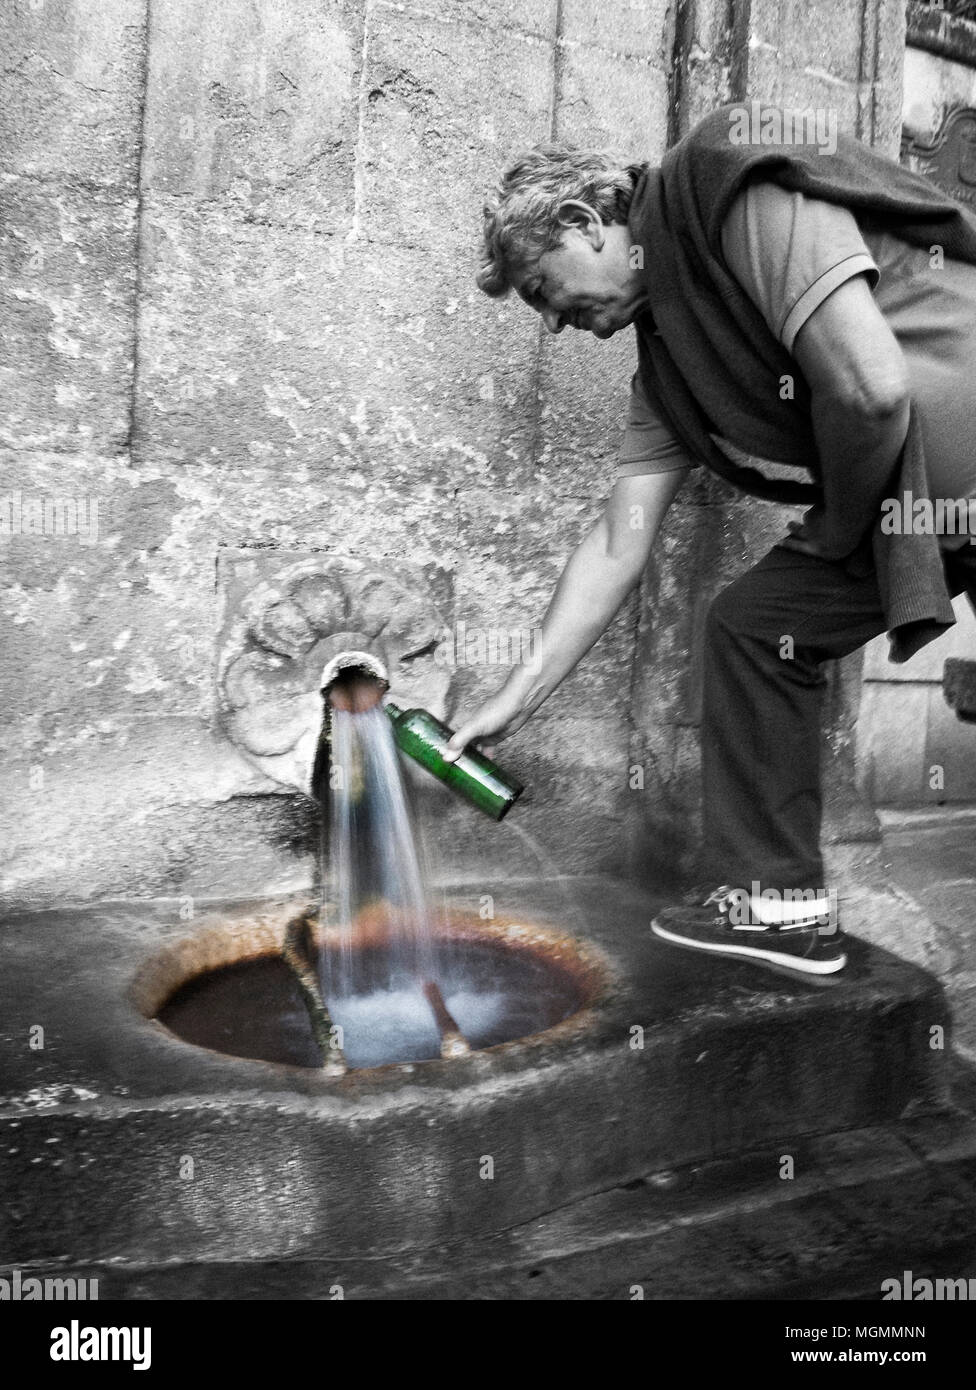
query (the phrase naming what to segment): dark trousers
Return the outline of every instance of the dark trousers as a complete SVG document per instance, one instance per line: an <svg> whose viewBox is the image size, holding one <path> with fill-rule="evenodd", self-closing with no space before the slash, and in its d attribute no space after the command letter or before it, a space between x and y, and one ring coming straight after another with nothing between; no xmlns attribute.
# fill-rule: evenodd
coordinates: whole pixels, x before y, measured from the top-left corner
<svg viewBox="0 0 976 1390"><path fill-rule="evenodd" d="M702 747L705 858L708 877L715 884L748 887L755 881L777 890L825 886L820 845L821 809L820 768L824 662L850 654L885 629L875 574L852 580L841 565L777 546L715 598L709 611L705 641ZM953 595L965 591L976 607L976 545L966 545L959 551L945 553L947 579Z"/></svg>

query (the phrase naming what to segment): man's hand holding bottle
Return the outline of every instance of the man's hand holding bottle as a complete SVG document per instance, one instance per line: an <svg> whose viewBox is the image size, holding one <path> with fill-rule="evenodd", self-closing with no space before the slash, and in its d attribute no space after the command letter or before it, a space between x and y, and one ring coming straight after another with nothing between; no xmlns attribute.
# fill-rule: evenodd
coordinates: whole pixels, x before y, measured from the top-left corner
<svg viewBox="0 0 976 1390"><path fill-rule="evenodd" d="M522 700L518 693L509 691L507 683L483 704L471 717L460 724L451 738L443 755L446 761L456 761L467 745L473 743L489 758L494 758L494 747L496 743L513 734L525 724L533 712Z"/></svg>

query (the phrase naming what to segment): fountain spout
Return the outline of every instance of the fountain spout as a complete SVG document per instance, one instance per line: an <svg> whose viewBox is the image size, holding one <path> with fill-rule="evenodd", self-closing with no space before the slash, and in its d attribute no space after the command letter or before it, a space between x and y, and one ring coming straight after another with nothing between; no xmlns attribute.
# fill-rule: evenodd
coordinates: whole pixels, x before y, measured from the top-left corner
<svg viewBox="0 0 976 1390"><path fill-rule="evenodd" d="M320 803L330 759L333 711L338 710L351 713L361 713L377 706L389 687L385 664L377 655L363 650L348 649L337 653L325 664L319 681L322 699L321 721L314 757L307 779L303 781L302 788Z"/></svg>
<svg viewBox="0 0 976 1390"><path fill-rule="evenodd" d="M376 706L389 687L386 666L379 657L366 651L347 650L339 653L326 663L320 679L320 687L327 704L349 712L359 713Z"/></svg>

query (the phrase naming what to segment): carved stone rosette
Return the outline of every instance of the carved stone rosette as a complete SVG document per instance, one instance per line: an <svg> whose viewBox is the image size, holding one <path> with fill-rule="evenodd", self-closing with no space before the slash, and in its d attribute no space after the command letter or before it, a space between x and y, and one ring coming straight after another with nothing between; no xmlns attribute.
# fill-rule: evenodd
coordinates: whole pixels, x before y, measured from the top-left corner
<svg viewBox="0 0 976 1390"><path fill-rule="evenodd" d="M312 768L323 718L322 678L325 667L344 651L367 652L381 661L398 704L405 707L419 705L442 717L452 673L438 653L449 632L431 598L423 591L416 576L344 557L321 556L290 565L246 594L231 619L220 655L218 678L221 727L254 766L276 781L310 794Z"/></svg>

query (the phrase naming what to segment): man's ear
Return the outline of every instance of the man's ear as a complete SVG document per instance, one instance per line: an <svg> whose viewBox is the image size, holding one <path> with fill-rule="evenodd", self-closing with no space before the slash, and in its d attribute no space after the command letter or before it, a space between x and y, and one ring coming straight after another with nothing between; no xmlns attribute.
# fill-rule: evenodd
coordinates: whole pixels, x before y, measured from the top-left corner
<svg viewBox="0 0 976 1390"><path fill-rule="evenodd" d="M577 231L586 237L596 250L602 249L605 238L604 224L598 212L587 204L578 200L564 200L557 209L557 219L560 226Z"/></svg>

